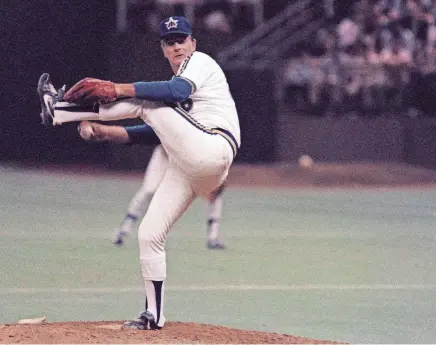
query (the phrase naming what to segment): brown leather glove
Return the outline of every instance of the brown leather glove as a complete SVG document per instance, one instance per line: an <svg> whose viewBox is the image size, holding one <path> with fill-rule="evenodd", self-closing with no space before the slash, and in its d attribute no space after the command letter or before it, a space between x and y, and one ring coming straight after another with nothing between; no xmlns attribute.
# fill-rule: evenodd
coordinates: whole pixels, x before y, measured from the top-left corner
<svg viewBox="0 0 436 345"><path fill-rule="evenodd" d="M92 103L99 102L103 104L113 102L117 99L117 95L114 83L109 81L102 80L94 78L86 78L81 80L77 83L64 95L63 100L71 103L88 104Z"/></svg>

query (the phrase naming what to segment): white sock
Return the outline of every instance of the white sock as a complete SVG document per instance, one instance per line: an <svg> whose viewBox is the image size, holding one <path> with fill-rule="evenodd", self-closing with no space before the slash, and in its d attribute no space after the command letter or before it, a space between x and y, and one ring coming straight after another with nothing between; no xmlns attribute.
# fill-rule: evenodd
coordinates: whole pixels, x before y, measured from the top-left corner
<svg viewBox="0 0 436 345"><path fill-rule="evenodd" d="M146 297L146 307L149 312L155 317L156 323L159 327L163 327L165 323L165 318L163 315L164 293L164 281L145 281Z"/></svg>
<svg viewBox="0 0 436 345"><path fill-rule="evenodd" d="M220 224L222 213L223 200L221 195L218 195L216 198L210 201L207 206L207 237L210 242L217 239L219 235Z"/></svg>
<svg viewBox="0 0 436 345"><path fill-rule="evenodd" d="M125 216L125 217L120 228L120 230L124 232L131 233L138 219L136 216L129 213Z"/></svg>
<svg viewBox="0 0 436 345"><path fill-rule="evenodd" d="M166 277L166 254L162 254L151 257L141 257L140 259L142 275L146 294L147 311L151 312L154 315L157 325L162 328L166 320L163 315L164 297L164 281Z"/></svg>
<svg viewBox="0 0 436 345"><path fill-rule="evenodd" d="M98 106L94 105L84 105L84 106L72 103L64 102L57 102L55 105L54 114L53 125L61 124L67 122L79 121L88 120L99 120Z"/></svg>

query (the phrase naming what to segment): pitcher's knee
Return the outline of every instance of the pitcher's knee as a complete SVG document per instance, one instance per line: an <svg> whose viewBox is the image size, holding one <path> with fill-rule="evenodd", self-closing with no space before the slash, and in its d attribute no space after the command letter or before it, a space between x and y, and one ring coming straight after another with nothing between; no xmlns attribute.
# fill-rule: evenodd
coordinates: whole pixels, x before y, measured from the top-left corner
<svg viewBox="0 0 436 345"><path fill-rule="evenodd" d="M154 232L147 229L139 229L138 234L138 239L140 251L140 256L148 256L153 255L160 254L164 251L166 240L166 236L162 233Z"/></svg>

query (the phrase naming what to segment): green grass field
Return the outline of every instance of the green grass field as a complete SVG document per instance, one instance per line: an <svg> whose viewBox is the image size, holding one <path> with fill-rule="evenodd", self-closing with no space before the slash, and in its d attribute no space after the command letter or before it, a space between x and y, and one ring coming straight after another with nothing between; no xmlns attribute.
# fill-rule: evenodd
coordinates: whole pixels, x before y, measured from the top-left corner
<svg viewBox="0 0 436 345"><path fill-rule="evenodd" d="M278 332L313 338L358 343L436 343L436 191L432 189L357 189L279 190L230 188L226 190L222 237L230 249L220 252L210 252L205 247L205 206L203 200L197 200L171 233L168 244L168 274L166 296L166 316L169 321L188 321L229 326L244 329ZM0 171L1 206L0 210L1 258L0 271L1 323L13 323L19 319L46 315L49 321L98 320L121 320L133 317L144 307L136 238L131 238L125 247L117 248L112 245L111 236L123 217L126 206L141 182L141 177L95 176L29 171L3 167Z"/></svg>

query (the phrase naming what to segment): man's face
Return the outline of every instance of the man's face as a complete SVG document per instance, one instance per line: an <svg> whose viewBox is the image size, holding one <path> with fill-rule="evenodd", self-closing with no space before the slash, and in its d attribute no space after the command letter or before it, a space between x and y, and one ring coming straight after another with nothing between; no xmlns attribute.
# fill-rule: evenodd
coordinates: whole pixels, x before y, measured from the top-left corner
<svg viewBox="0 0 436 345"><path fill-rule="evenodd" d="M161 42L161 44L164 55L169 61L171 65L178 68L185 58L191 55L196 49L196 40L190 36L180 35L170 35L169 37L165 37Z"/></svg>

